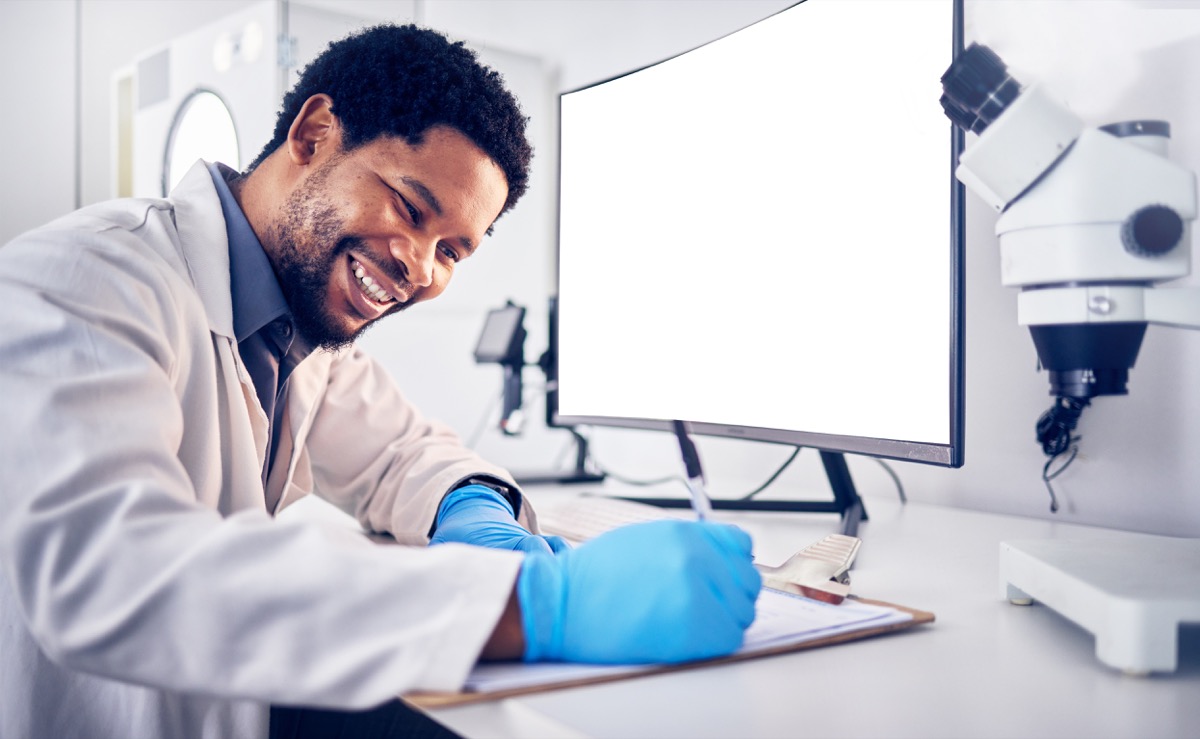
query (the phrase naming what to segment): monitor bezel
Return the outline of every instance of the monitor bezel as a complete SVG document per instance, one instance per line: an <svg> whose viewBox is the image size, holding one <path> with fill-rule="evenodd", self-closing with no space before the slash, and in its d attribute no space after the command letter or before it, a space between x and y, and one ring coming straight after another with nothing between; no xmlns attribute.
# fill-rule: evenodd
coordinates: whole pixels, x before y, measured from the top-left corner
<svg viewBox="0 0 1200 739"><path fill-rule="evenodd" d="M949 424L950 440L947 444L712 423L693 419L683 419L694 434L812 448L830 452L857 454L955 468L964 465L965 403L965 303L964 296L965 274L965 190L954 174L964 144L963 131L946 119L950 141L948 174L950 202L949 229L951 298L949 336L950 343ZM547 422L556 427L596 426L661 431L671 431L671 420L622 417L560 414L557 405L557 353L559 324L555 311L561 278L558 256L561 250L561 230L556 222L555 296L551 299L550 334L550 358L554 367L547 390ZM963 0L950 0L952 8L952 59L957 58L964 48ZM695 50L691 49L665 59L594 83L559 93L560 123L563 97L639 72ZM558 132L559 166L558 196L561 200L561 158L562 137L560 124ZM801 0L757 22L758 23L803 4ZM710 41L698 48L754 25L750 24Z"/></svg>

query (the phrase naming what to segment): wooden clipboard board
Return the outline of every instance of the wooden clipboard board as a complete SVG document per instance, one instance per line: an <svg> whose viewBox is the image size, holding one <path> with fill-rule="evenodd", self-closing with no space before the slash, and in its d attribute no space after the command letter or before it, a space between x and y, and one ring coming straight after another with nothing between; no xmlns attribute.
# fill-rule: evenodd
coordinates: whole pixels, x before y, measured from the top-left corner
<svg viewBox="0 0 1200 739"><path fill-rule="evenodd" d="M845 643L910 629L934 621L935 614L890 603L851 596L861 603L891 608L910 614L911 620L880 626L870 626L857 630L797 643L763 647L713 659L670 665L656 665L630 672L612 673L493 691L479 692L418 692L401 696L402 700L418 708L430 709L497 700L516 696L635 678L713 666Z"/></svg>

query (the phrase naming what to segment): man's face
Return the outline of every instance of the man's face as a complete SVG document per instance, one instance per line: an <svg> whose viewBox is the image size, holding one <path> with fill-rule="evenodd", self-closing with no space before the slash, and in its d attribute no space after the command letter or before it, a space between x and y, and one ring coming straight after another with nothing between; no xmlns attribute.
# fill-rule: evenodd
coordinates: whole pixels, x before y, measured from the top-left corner
<svg viewBox="0 0 1200 739"><path fill-rule="evenodd" d="M439 127L428 130L421 145L413 148L401 138L382 137L348 152L338 149L312 165L312 170L292 191L264 241L301 335L316 346L334 350L350 343L378 318L440 295L458 263L473 253L502 209L508 192L505 176L496 164L467 138L451 128Z"/></svg>

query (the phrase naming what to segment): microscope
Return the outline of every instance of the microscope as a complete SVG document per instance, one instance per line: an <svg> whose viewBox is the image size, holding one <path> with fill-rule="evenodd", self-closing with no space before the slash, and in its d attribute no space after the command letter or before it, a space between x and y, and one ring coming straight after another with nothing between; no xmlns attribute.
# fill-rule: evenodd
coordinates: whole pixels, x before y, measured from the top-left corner
<svg viewBox="0 0 1200 739"><path fill-rule="evenodd" d="M1166 159L1169 124L1159 120L1135 120L1090 128L1036 84L1022 88L993 50L975 43L958 56L942 78L942 109L960 129L979 135L961 154L955 176L1002 215L997 220L1002 284L1018 288L1018 322L1030 329L1041 367L1048 371L1054 405L1038 420L1038 438L1051 462L1073 446L1071 434L1082 411L1095 396L1127 394L1128 377L1149 323L1200 329L1200 289L1155 287L1160 283L1187 276L1190 270L1190 225L1197 213L1197 189L1193 172ZM1176 669L1179 625L1200 622L1200 540L1133 534L1101 540L1052 539L1001 543L1001 594L1014 604L1027 605L1037 599L1096 635L1096 657L1105 664L1135 675Z"/></svg>
<svg viewBox="0 0 1200 739"><path fill-rule="evenodd" d="M1190 223L1198 215L1195 174L1165 158L1170 134L1168 122L1151 120L1127 121L1091 128L1036 84L1024 88L1010 75L1004 62L988 47L972 43L942 76L944 112L958 127L979 136L961 155L956 175L965 186L1002 214L997 221L1003 285L1018 287L1018 322L1030 329L1041 367L1047 370L1054 404L1038 421L1037 432L1044 452L1052 458L1068 451L1079 415L1095 396L1127 394L1128 377L1149 323L1200 328L1200 289L1155 287L1157 283L1187 276L1190 270Z"/></svg>

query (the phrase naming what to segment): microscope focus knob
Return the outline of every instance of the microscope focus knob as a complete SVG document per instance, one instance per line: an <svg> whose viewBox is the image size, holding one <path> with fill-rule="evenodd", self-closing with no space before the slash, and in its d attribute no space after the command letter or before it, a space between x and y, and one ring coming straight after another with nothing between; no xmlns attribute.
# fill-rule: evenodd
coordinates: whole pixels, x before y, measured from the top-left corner
<svg viewBox="0 0 1200 739"><path fill-rule="evenodd" d="M1127 252L1136 256L1149 257L1161 256L1169 252L1180 243L1184 230L1183 220L1175 210L1163 205L1149 205L1138 210L1128 217L1122 225L1121 234L1122 243Z"/></svg>

